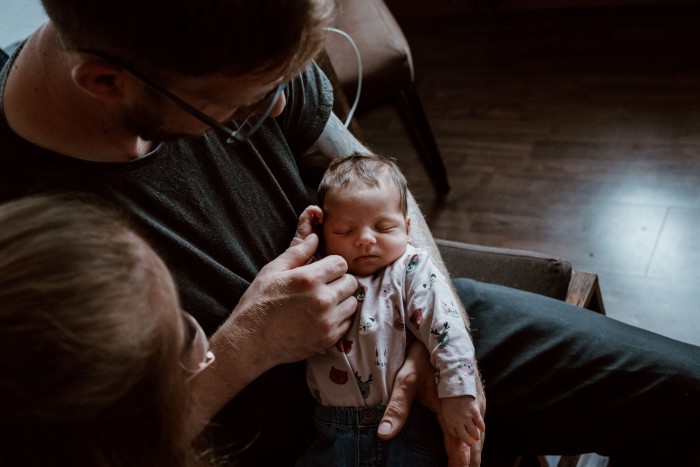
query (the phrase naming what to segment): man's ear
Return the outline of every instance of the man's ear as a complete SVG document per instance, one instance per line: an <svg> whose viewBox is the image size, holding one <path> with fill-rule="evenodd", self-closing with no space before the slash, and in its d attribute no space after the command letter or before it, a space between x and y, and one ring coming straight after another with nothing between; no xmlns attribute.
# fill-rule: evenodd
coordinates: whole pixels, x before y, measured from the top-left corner
<svg viewBox="0 0 700 467"><path fill-rule="evenodd" d="M71 75L74 82L77 86L90 95L101 100L114 102L123 99L125 94L125 85L127 77L126 72L119 67L98 59L87 59L73 67Z"/></svg>

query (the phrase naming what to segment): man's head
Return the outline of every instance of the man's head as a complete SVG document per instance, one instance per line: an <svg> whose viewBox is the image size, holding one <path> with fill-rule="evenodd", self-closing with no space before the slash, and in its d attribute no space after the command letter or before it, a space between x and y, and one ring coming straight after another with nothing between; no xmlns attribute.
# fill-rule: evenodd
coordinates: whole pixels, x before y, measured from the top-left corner
<svg viewBox="0 0 700 467"><path fill-rule="evenodd" d="M173 140L182 136L200 134L231 119L239 126L248 115L262 115L269 108L269 117L279 115L286 104L284 93L276 101L269 97L281 85L300 73L322 48L326 28L332 22L335 6L334 0L215 0L205 1L125 0L107 3L82 0L42 0L50 19L51 31L55 32L57 53L65 54L72 81L99 105L91 107L108 116L109 125L117 125L121 133L136 136L148 141ZM175 100L181 100L189 109L185 110ZM155 86L176 98L166 97ZM238 127L224 123L229 130Z"/></svg>
<svg viewBox="0 0 700 467"><path fill-rule="evenodd" d="M318 52L322 46L325 30L332 19L335 5L333 0L186 0L174 2L170 0L132 0L110 1L76 0L41 0L51 21L59 32L64 45L68 50L84 50L96 52L138 65L146 64L187 75L196 76L220 73L238 75L283 68L289 76L297 74Z"/></svg>
<svg viewBox="0 0 700 467"><path fill-rule="evenodd" d="M323 210L323 235L325 254L336 254L342 256L348 264L348 270L353 274L363 276L370 275L393 262L403 254L409 241L410 219L407 215L407 181L392 159L381 156L357 154L333 161L324 175L319 188L319 203Z"/></svg>

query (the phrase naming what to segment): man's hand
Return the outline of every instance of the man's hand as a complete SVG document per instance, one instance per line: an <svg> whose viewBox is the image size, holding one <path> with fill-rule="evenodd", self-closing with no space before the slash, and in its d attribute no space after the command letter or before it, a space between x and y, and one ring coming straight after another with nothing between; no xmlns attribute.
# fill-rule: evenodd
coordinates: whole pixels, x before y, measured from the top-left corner
<svg viewBox="0 0 700 467"><path fill-rule="evenodd" d="M210 344L217 360L205 371L192 380L190 387L193 394L193 404L188 431L191 437L196 436L218 411L250 382L275 365L301 360L332 347L347 331L357 307L357 301L352 295L358 286L355 277L346 274L347 265L341 257L333 255L307 265L318 246L318 236L312 234L264 267L244 294L228 319L210 338Z"/></svg>
<svg viewBox="0 0 700 467"><path fill-rule="evenodd" d="M390 439L397 435L403 427L407 419L412 405L416 397L424 405L437 414L438 420L443 432L449 467L478 467L481 462L481 455L485 434L481 433L481 441L469 447L460 440L447 434L446 426L440 411L440 405L434 380L434 369L430 363L428 353L420 341L415 340L408 348L405 362L397 374L394 384L394 388L378 431L379 438ZM481 416L485 415L486 403L481 384L478 382L478 391L476 401L481 411Z"/></svg>
<svg viewBox="0 0 700 467"><path fill-rule="evenodd" d="M298 361L332 347L347 331L357 307L357 301L352 295L358 286L354 276L346 274L347 263L340 256L329 256L310 264L306 264L318 247L318 236L311 233L307 238L292 247L262 269L245 293L233 313L238 325L258 346L261 362L265 366Z"/></svg>

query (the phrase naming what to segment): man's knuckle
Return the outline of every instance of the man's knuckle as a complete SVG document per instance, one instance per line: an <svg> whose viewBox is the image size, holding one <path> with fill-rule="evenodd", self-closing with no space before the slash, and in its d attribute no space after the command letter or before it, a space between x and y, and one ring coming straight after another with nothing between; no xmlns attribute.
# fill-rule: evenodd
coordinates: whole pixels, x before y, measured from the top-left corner
<svg viewBox="0 0 700 467"><path fill-rule="evenodd" d="M308 274L299 274L296 279L296 284L301 290L306 291L312 290L316 282L312 275Z"/></svg>
<svg viewBox="0 0 700 467"><path fill-rule="evenodd" d="M385 411L385 414L394 417L400 417L407 413L409 409L403 399L400 399L394 396L391 399Z"/></svg>
<svg viewBox="0 0 700 467"><path fill-rule="evenodd" d="M314 309L321 312L325 312L329 310L333 306L334 300L329 294L325 293L319 293L314 296L313 301L313 305Z"/></svg>
<svg viewBox="0 0 700 467"><path fill-rule="evenodd" d="M417 373L413 371L402 371L400 369L398 374L397 372L396 380L395 384L401 386L405 388L414 387L417 385L418 379Z"/></svg>

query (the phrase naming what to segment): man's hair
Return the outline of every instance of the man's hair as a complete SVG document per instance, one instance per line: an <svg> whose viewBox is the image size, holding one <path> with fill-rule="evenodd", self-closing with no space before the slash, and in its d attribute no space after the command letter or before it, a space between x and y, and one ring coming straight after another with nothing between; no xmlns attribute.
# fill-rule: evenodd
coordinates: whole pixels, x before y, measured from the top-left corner
<svg viewBox="0 0 700 467"><path fill-rule="evenodd" d="M370 187L378 187L385 183L390 183L398 191L400 198L400 205L403 215L407 215L407 202L408 192L407 181L394 159L381 155L356 153L349 156L334 159L329 165L320 183L318 190L318 203L323 208L326 197L329 191L341 189L354 182L358 182Z"/></svg>
<svg viewBox="0 0 700 467"><path fill-rule="evenodd" d="M94 52L129 63L135 61L192 76L201 76L219 73L238 75L284 67L289 77L300 72L321 49L325 35L325 29L332 21L335 9L335 0L120 0L42 0L43 5L67 49Z"/></svg>
<svg viewBox="0 0 700 467"><path fill-rule="evenodd" d="M43 196L23 198L0 206L0 391L0 452L9 465L42 466L59 462L69 465L193 465L194 458L185 435L188 398L180 358L183 346L178 315L165 306L178 308L174 282L156 253L117 216L100 207L65 196Z"/></svg>

